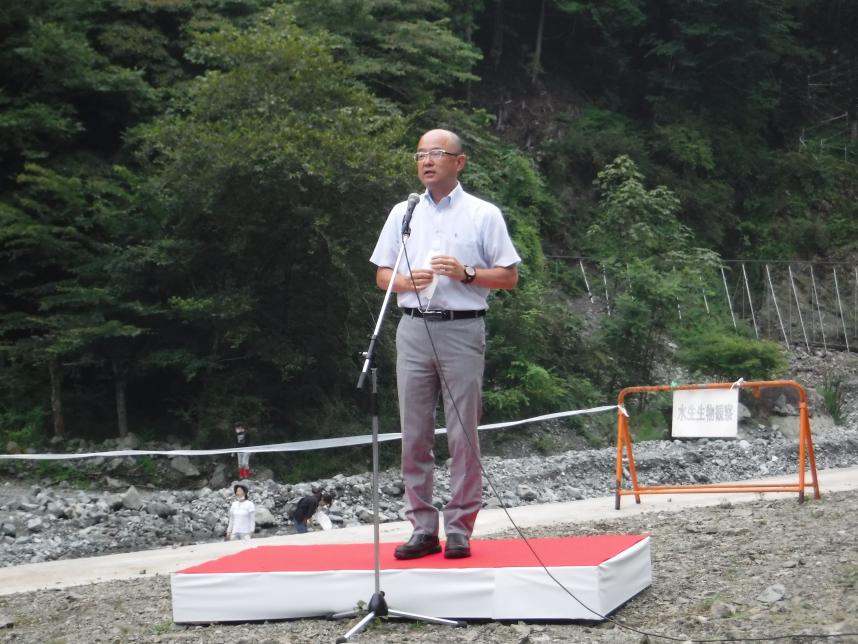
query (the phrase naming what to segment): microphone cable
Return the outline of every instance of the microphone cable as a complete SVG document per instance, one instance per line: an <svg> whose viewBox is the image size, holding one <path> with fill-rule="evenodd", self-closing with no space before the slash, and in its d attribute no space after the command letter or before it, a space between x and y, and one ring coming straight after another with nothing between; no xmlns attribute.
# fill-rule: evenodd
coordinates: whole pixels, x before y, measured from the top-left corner
<svg viewBox="0 0 858 644"><path fill-rule="evenodd" d="M484 466L481 458L476 458L482 475L486 480L490 489L513 528L539 565L552 582L573 599L582 607L599 619L610 623L624 630L648 637L688 643L703 644L718 642L745 642L786 640L796 638L833 638L854 636L858 633L844 633L824 635L814 635L792 634L766 637L693 639L647 631L625 623L593 609L578 597L553 575L519 526L515 522L489 474ZM466 431L454 396L446 378L428 321L424 316L423 321L435 360L442 388L449 398L472 455L476 456L477 450ZM403 239L403 253L409 278L418 300L418 309L422 311L422 303L414 280L407 247ZM391 279L395 279L395 275L391 273Z"/></svg>

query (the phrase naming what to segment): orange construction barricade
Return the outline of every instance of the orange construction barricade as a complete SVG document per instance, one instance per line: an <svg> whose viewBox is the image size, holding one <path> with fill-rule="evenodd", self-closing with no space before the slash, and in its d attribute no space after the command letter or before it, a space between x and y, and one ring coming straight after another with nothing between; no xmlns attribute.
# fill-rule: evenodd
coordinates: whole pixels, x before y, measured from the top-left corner
<svg viewBox="0 0 858 644"><path fill-rule="evenodd" d="M619 510L622 495L633 495L639 505L641 494L665 494L719 492L723 493L738 492L798 492L800 502L804 502L804 488L813 487L815 499L820 497L816 466L808 415L807 398L804 387L795 381L757 381L745 382L740 380L736 383L697 384L675 386L642 386L623 388L618 395L618 419L616 465L616 487L615 508ZM799 398L799 417L800 421L798 455L798 483L770 484L704 484L641 486L638 482L624 401L628 394L705 389L726 389L737 388L754 389L754 395L759 396L761 388L774 387L790 387L797 391ZM632 489L623 489L623 465L624 451L628 459L628 468ZM805 483L805 473L809 466L811 482Z"/></svg>

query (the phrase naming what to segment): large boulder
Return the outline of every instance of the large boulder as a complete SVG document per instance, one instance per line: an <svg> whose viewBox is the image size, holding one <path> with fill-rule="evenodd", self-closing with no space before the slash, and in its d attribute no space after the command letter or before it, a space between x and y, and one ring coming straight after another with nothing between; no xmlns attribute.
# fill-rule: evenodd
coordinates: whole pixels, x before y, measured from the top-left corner
<svg viewBox="0 0 858 644"><path fill-rule="evenodd" d="M192 463L188 457L184 456L178 456L171 459L170 464L172 468L187 477L198 477L200 473L199 469Z"/></svg>
<svg viewBox="0 0 858 644"><path fill-rule="evenodd" d="M122 506L130 510L140 510L143 506L143 498L135 487L131 485L122 497Z"/></svg>
<svg viewBox="0 0 858 644"><path fill-rule="evenodd" d="M277 525L277 521L270 511L265 506L256 506L255 515L255 522L258 527L273 527Z"/></svg>
<svg viewBox="0 0 858 644"><path fill-rule="evenodd" d="M153 515L163 518L167 518L177 513L177 510L166 503L160 502L148 502L145 508L147 513Z"/></svg>
<svg viewBox="0 0 858 644"><path fill-rule="evenodd" d="M227 487L229 480L229 475L226 464L220 463L215 468L215 470L209 481L209 485L211 488L218 489Z"/></svg>

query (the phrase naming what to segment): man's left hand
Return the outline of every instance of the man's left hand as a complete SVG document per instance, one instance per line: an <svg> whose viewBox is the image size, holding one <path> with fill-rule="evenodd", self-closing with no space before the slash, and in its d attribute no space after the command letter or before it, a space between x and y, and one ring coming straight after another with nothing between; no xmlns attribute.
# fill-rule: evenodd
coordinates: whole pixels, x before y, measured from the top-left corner
<svg viewBox="0 0 858 644"><path fill-rule="evenodd" d="M431 267L434 272L440 275L459 281L465 279L464 266L455 257L446 255L437 255L431 259Z"/></svg>

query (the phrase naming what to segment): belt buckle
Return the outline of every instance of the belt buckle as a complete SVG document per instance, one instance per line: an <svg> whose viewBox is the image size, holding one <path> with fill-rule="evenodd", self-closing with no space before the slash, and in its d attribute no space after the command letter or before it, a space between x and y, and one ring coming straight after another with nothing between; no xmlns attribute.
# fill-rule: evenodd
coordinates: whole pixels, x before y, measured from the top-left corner
<svg viewBox="0 0 858 644"><path fill-rule="evenodd" d="M445 320L449 319L447 311L441 310L427 310L422 313L422 318L429 320Z"/></svg>

